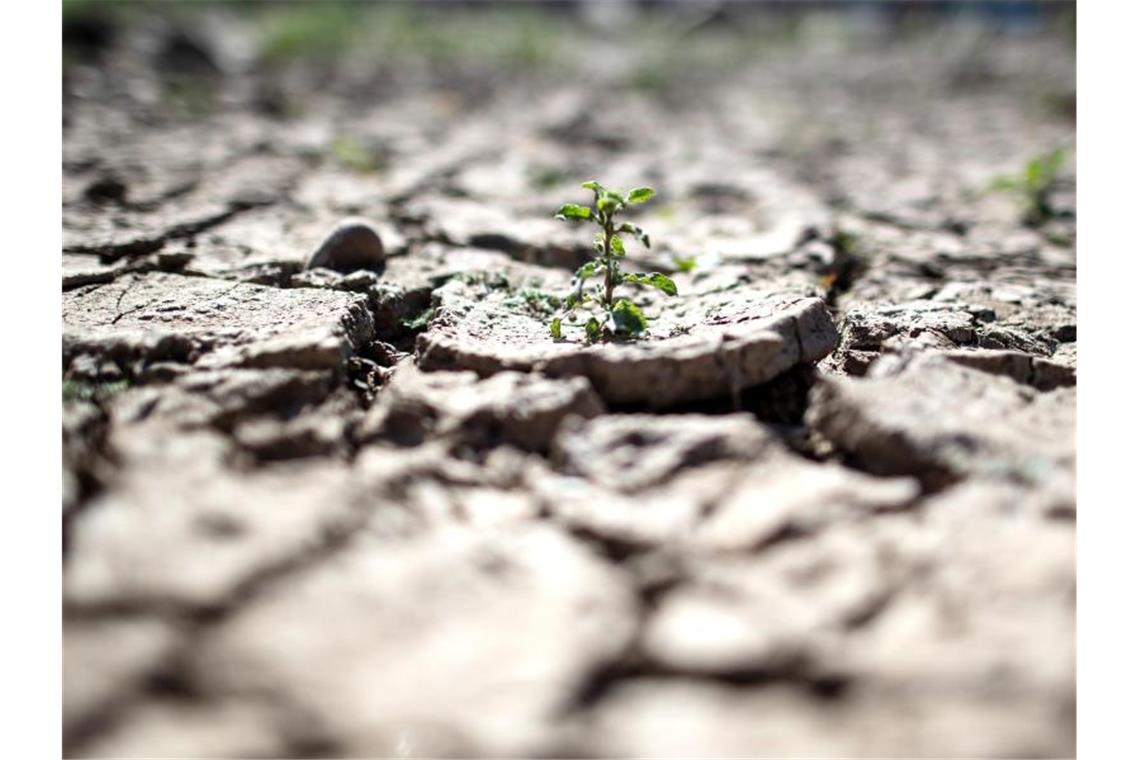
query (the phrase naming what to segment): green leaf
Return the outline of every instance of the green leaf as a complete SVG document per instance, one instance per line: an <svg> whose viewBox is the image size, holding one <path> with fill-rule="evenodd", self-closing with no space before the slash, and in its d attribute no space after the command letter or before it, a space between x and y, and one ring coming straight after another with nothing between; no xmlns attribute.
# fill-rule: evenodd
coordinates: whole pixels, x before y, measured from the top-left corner
<svg viewBox="0 0 1140 760"><path fill-rule="evenodd" d="M1057 174L1063 165L1065 154L1063 149L1059 148L1037 157L1027 163L1025 174L1025 182L1033 191L1038 192L1045 190L1054 183Z"/></svg>
<svg viewBox="0 0 1140 760"><path fill-rule="evenodd" d="M623 222L618 229L618 232L626 233L634 235L644 247L650 248L650 241L648 236L643 229L638 226L627 222Z"/></svg>
<svg viewBox="0 0 1140 760"><path fill-rule="evenodd" d="M423 330L431 321L435 313L434 307L429 307L413 319L404 319L400 320L402 326L411 331Z"/></svg>
<svg viewBox="0 0 1140 760"><path fill-rule="evenodd" d="M615 235L611 237L610 245L611 251L618 256L625 256L625 248L623 240L619 236Z"/></svg>
<svg viewBox="0 0 1140 760"><path fill-rule="evenodd" d="M553 338L558 339L562 339L561 322L561 318L555 316L550 323L550 333Z"/></svg>
<svg viewBox="0 0 1140 760"><path fill-rule="evenodd" d="M581 281L600 274L597 260L588 262L580 267L575 273L575 278Z"/></svg>
<svg viewBox="0 0 1140 760"><path fill-rule="evenodd" d="M575 204L563 204L555 214L555 218L563 220L590 220L592 211L587 207Z"/></svg>
<svg viewBox="0 0 1140 760"><path fill-rule="evenodd" d="M608 193L599 197L596 203L597 209L604 214L608 214L618 210L621 206L621 202L612 197Z"/></svg>
<svg viewBox="0 0 1140 760"><path fill-rule="evenodd" d="M588 340L592 342L598 339L601 334L601 325L595 317L591 316L585 325L585 329Z"/></svg>
<svg viewBox="0 0 1140 760"><path fill-rule="evenodd" d="M592 190L596 193L600 193L605 192L605 188L596 181L591 180L586 182L582 183L581 187Z"/></svg>
<svg viewBox="0 0 1140 760"><path fill-rule="evenodd" d="M1035 188L1043 184L1045 166L1042 158L1034 158L1027 163L1025 171L1025 180L1027 185L1031 188Z"/></svg>
<svg viewBox="0 0 1140 760"><path fill-rule="evenodd" d="M639 307L630 300L622 298L615 303L610 313L616 332L627 335L637 335L646 330L648 326L648 322Z"/></svg>
<svg viewBox="0 0 1140 760"><path fill-rule="evenodd" d="M1023 181L1009 176L1001 176L992 179L987 188L992 191L1008 192L1009 191L1021 191L1023 187Z"/></svg>
<svg viewBox="0 0 1140 760"><path fill-rule="evenodd" d="M640 187L632 190L625 196L625 203L630 204L638 204L643 203L651 199L655 195L655 191L651 188L647 187Z"/></svg>
<svg viewBox="0 0 1140 760"><path fill-rule="evenodd" d="M683 257L673 256L673 263L678 271L686 273L694 270L697 265L697 259L693 256Z"/></svg>
<svg viewBox="0 0 1140 760"><path fill-rule="evenodd" d="M677 286L673 280L664 274L655 272L650 274L651 284L668 295L675 296L678 294Z"/></svg>
<svg viewBox="0 0 1140 760"><path fill-rule="evenodd" d="M670 278L663 274L654 272L646 274L634 273L624 275L624 282L633 283L652 286L657 288L668 295L673 296L677 296L677 288L675 282Z"/></svg>

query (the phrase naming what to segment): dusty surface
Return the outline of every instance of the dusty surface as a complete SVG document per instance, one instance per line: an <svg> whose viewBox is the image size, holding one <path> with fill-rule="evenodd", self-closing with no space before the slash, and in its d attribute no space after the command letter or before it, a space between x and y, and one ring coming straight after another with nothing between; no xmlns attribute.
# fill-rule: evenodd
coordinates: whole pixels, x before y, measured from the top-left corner
<svg viewBox="0 0 1140 760"><path fill-rule="evenodd" d="M64 752L74 757L589 756L831 756L1048 757L1074 754L1076 308L1073 48L1060 4L1029 28L890 12L763 13L733 3L717 12L599 18L573 9L513 17L453 8L426 19L396 5L374 26L338 10L69 13L65 28L62 310L64 402ZM555 342L546 327L592 237L550 217L561 202L586 200L577 183L593 177L613 186L654 185L659 196L634 214L654 247L631 249L627 269L670 272L679 296L626 286L651 321L643 340L588 343L578 322ZM992 180L1059 146L1071 154L1048 190L1050 217L1030 225L1017 195L987 191ZM358 230L322 246L339 222L364 218L381 240Z"/></svg>

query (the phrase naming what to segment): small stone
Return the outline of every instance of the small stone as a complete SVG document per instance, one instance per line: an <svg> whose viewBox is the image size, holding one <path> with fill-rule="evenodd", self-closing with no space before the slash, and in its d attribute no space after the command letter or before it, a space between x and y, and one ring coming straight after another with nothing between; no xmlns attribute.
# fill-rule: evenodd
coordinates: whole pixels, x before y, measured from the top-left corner
<svg viewBox="0 0 1140 760"><path fill-rule="evenodd" d="M92 203L99 205L126 205L128 193L128 185L120 178L113 175L106 175L98 178L89 184L84 191L85 198Z"/></svg>
<svg viewBox="0 0 1140 760"><path fill-rule="evenodd" d="M384 247L376 228L366 220L358 218L350 218L342 221L320 244L311 255L304 269L324 268L346 273L362 269L376 270L380 268L384 261Z"/></svg>

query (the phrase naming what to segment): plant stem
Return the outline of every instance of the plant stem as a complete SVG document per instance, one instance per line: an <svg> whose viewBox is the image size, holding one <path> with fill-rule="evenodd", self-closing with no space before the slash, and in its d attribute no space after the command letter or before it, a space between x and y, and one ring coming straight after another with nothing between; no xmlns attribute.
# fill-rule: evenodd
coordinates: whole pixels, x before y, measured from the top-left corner
<svg viewBox="0 0 1140 760"><path fill-rule="evenodd" d="M604 306L608 311L612 306L613 291L615 283L613 281L613 271L611 253L611 241L613 233L612 219L609 215L604 218L604 249L603 256L605 264L605 299Z"/></svg>

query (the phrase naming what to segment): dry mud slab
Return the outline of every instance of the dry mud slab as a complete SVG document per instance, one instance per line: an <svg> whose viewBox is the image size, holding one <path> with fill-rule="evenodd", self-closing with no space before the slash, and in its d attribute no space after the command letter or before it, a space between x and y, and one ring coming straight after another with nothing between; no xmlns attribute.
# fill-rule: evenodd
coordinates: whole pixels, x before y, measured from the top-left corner
<svg viewBox="0 0 1140 760"><path fill-rule="evenodd" d="M606 402L662 407L684 402L725 396L763 383L800 364L811 364L829 354L839 338L826 304L819 298L753 287L698 289L692 296L684 291L689 278L682 278L678 297L634 296L645 304L652 325L643 340L589 343L579 325L566 320L565 337L557 342L550 338L549 321L557 312L540 299L492 280L455 280L436 291L437 307L428 329L417 341L417 363L425 370L470 369L486 376L502 370L532 371L554 377L585 376ZM551 281L550 274L542 273L527 280L540 286Z"/></svg>
<svg viewBox="0 0 1140 760"><path fill-rule="evenodd" d="M166 360L206 367L235 366L265 367L282 366L304 369L328 369L337 367L373 334L372 315L363 296L313 289L283 290L220 280L159 273L126 276L112 283L70 291L64 294L64 361L86 354L145 364Z"/></svg>
<svg viewBox="0 0 1140 760"><path fill-rule="evenodd" d="M162 17L64 33L87 41L65 60L62 266L64 750L68 757L641 756L1056 757L1075 753L1075 428L1077 364L1074 174L1068 160L1049 189L1050 219L1027 225L1022 198L986 189L1044 152L1073 145L1074 121L1061 105L1074 92L1072 46L1057 32L994 36L968 25L828 42L835 18L805 15L792 39L729 39L747 27L748 4L729 4L656 55L589 32L549 71L554 40L530 46L510 75L484 60L451 67L408 54L380 65L349 56L336 65L303 58L264 68L248 55L263 33L249 17L212 7L199 25ZM554 341L547 327L589 248L589 233L550 218L586 178L659 192L630 216L653 236L653 249L630 248L626 270L669 272L680 295L622 286L651 321L642 340L586 342L581 318ZM359 256L310 259L340 222L355 217L379 232ZM614 63L567 78L583 60ZM452 8L428 31L445 32Z"/></svg>

